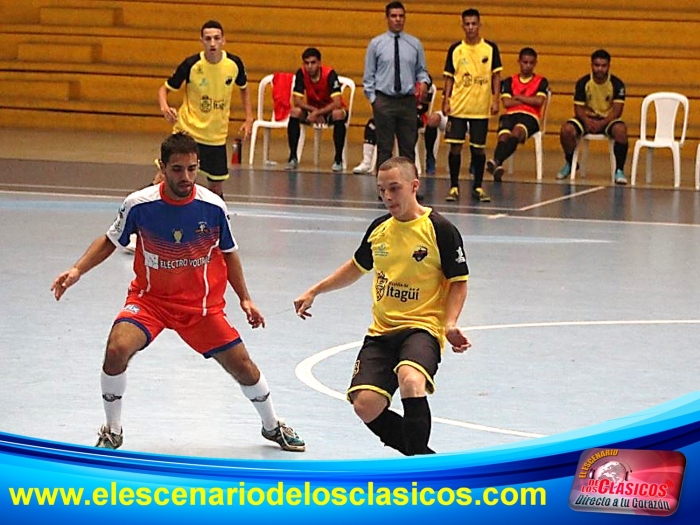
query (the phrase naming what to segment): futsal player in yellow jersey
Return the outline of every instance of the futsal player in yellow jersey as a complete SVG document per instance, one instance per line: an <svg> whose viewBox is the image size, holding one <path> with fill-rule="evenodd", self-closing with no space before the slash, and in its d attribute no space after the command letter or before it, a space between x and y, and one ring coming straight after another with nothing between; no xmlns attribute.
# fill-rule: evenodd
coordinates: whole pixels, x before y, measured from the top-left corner
<svg viewBox="0 0 700 525"><path fill-rule="evenodd" d="M616 184L621 185L628 184L624 172L624 166L628 151L627 127L622 118L626 95L624 82L610 72L611 55L605 50L600 48L591 54L591 72L577 80L574 95L574 110L575 116L562 125L560 132L560 141L565 157L565 164L555 177L559 180L567 179L571 174L573 156L576 146L584 134L603 134L614 141L613 150L616 166L614 178Z"/></svg>
<svg viewBox="0 0 700 525"><path fill-rule="evenodd" d="M461 151L468 132L473 175L472 198L480 202L487 202L491 200L482 188L483 177L486 160L485 151L489 117L498 113L499 105L501 59L497 44L480 37L480 15L477 9L468 9L462 12L462 25L465 35L465 39L455 43L449 48L444 69L443 114L448 117L445 140L450 146L448 157L451 185L446 201L456 201L459 197L459 175L461 167Z"/></svg>
<svg viewBox="0 0 700 525"><path fill-rule="evenodd" d="M183 131L192 136L199 146L200 170L207 177L208 188L223 197L223 182L229 178L226 144L231 106L231 98L234 85L239 88L242 103L245 113L245 120L241 128L245 139L250 135L254 118L247 86L247 78L244 64L240 58L223 50L226 41L222 25L218 21L210 20L202 25L200 40L204 48L203 52L188 57L179 65L171 77L158 90L158 100L161 112L167 121L174 124L174 132ZM187 83L182 104L179 109L170 106L167 98L169 92L179 90L183 83Z"/></svg>
<svg viewBox="0 0 700 525"><path fill-rule="evenodd" d="M383 443L406 455L429 454L434 452L428 446L431 427L431 416L426 394L435 390L434 377L438 368L445 339L458 354L465 351L472 345L457 325L467 294L468 268L461 235L455 226L441 215L418 202L417 193L420 183L414 163L409 158L395 157L386 161L378 168L377 183L379 193L389 213L373 220L353 258L298 297L294 303L297 315L303 319L311 317L310 309L317 295L348 286L370 271L374 271L372 291L373 301L373 319L356 361L347 396L358 416ZM403 417L389 408L392 397L398 387L405 413Z"/></svg>

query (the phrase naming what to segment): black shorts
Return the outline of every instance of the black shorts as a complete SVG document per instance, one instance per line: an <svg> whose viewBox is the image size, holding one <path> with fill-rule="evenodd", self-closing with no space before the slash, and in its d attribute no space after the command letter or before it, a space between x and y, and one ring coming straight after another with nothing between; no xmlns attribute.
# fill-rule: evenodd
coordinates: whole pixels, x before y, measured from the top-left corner
<svg viewBox="0 0 700 525"><path fill-rule="evenodd" d="M574 127L576 130L577 136L581 136L582 134L586 134L584 131L585 129L583 124L578 118L574 117L566 121L574 125ZM606 136L612 139L612 128L615 124L624 122L620 119L615 119L609 123L606 127L603 132Z"/></svg>
<svg viewBox="0 0 700 525"><path fill-rule="evenodd" d="M210 181L223 181L229 179L226 145L217 146L205 145L198 143L200 170Z"/></svg>
<svg viewBox="0 0 700 525"><path fill-rule="evenodd" d="M329 126L332 126L335 122L332 117L332 111L323 116L324 123ZM306 119L309 112L303 109L302 119L302 123L306 124L310 124ZM344 117L342 120L338 121L344 123L347 121L348 117L347 110L343 107Z"/></svg>
<svg viewBox="0 0 700 525"><path fill-rule="evenodd" d="M469 134L469 146L479 148L485 148L488 129L488 119L483 119L461 118L449 116L445 132L445 142L453 144L464 144L467 133Z"/></svg>
<svg viewBox="0 0 700 525"><path fill-rule="evenodd" d="M535 117L526 113L514 113L512 114L504 114L499 119L499 127L498 132L499 136L504 130L511 131L517 126L522 128L526 131L525 139L529 138L540 130L539 123Z"/></svg>
<svg viewBox="0 0 700 525"><path fill-rule="evenodd" d="M422 329L405 329L387 335L379 336L366 336L355 363L351 382L347 392L348 398L352 403L352 393L361 390L370 390L386 396L390 404L393 395L399 386L397 372L399 365L407 365L412 366L421 372L426 377L426 388L429 393L433 393L435 389L434 378L441 360L441 345L435 337Z"/></svg>

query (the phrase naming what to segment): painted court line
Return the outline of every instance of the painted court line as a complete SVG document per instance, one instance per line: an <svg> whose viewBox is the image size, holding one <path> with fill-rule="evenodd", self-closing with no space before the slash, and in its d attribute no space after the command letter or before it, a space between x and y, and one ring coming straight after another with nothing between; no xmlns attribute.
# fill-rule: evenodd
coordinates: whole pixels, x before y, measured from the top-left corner
<svg viewBox="0 0 700 525"><path fill-rule="evenodd" d="M599 186L579 192L576 192L571 194L544 201L527 206L519 208L516 210L522 212L546 206L550 204L567 200L605 189L605 186Z"/></svg>
<svg viewBox="0 0 700 525"><path fill-rule="evenodd" d="M567 321L516 323L493 325L486 325L465 327L466 332L505 329L538 328L566 327L575 326L610 326L633 325L700 325L700 319L687 319L685 320L618 320L582 321ZM311 388L321 393L338 400L346 401L345 395L328 387L316 379L313 373L313 368L319 363L343 351L360 348L362 341L355 341L317 352L300 362L295 369L295 373L298 379ZM437 417L433 417L433 421L472 430L530 438L544 437L545 434L533 433L454 420Z"/></svg>

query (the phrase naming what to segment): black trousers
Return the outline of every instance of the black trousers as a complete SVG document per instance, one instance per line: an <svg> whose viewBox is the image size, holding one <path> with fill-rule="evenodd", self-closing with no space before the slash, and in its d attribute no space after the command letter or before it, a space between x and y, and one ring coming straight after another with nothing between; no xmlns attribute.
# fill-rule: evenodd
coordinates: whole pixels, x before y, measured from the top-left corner
<svg viewBox="0 0 700 525"><path fill-rule="evenodd" d="M376 165L378 170L382 163L392 157L395 138L398 144L399 155L415 161L415 147L418 132L416 99L414 95L409 95L395 98L387 96L381 93L377 93L377 97L373 105L373 116L376 128L377 146L377 161Z"/></svg>

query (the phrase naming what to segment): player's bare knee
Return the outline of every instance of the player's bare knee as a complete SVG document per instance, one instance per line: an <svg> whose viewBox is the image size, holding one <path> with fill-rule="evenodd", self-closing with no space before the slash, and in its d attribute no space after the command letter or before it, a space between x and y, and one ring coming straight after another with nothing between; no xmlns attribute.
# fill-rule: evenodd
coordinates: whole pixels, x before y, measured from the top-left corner
<svg viewBox="0 0 700 525"><path fill-rule="evenodd" d="M250 357L243 343L241 343L223 352L214 355L214 357L225 370L239 383L243 385L250 386L256 384L260 377L260 372L257 366Z"/></svg>
<svg viewBox="0 0 700 525"><path fill-rule="evenodd" d="M388 404L387 400L382 396L373 392L367 391L360 391L355 393L353 400L353 410L363 422L368 423L377 418L384 410Z"/></svg>
<svg viewBox="0 0 700 525"><path fill-rule="evenodd" d="M126 369L131 356L136 352L124 344L114 341L110 339L105 350L105 354L103 366L103 371L108 375L117 375L123 373Z"/></svg>
<svg viewBox="0 0 700 525"><path fill-rule="evenodd" d="M426 380L424 375L419 371L413 367L408 365L403 365L398 369L399 387L402 398L407 397L421 397L425 395L426 389Z"/></svg>
<svg viewBox="0 0 700 525"><path fill-rule="evenodd" d="M512 136L517 139L520 144L524 143L527 137L526 136L525 132L521 129L518 128L512 132Z"/></svg>
<svg viewBox="0 0 700 525"><path fill-rule="evenodd" d="M612 128L611 132L614 140L619 143L625 143L628 141L627 134L627 129L625 124L620 122L615 124Z"/></svg>

